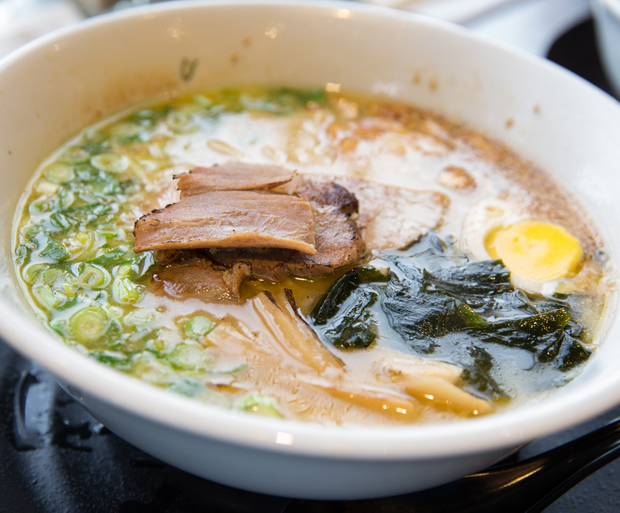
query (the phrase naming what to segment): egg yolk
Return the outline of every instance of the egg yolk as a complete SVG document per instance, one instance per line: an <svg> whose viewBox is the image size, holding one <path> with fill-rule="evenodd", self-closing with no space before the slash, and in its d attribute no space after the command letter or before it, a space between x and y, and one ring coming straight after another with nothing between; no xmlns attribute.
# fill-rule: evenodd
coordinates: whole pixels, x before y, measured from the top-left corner
<svg viewBox="0 0 620 513"><path fill-rule="evenodd" d="M583 253L580 242L564 228L552 223L533 220L524 220L509 226L494 230L485 237L485 248L491 257L501 259L506 267L513 273L523 278L535 281L552 281L575 274L583 257Z"/></svg>

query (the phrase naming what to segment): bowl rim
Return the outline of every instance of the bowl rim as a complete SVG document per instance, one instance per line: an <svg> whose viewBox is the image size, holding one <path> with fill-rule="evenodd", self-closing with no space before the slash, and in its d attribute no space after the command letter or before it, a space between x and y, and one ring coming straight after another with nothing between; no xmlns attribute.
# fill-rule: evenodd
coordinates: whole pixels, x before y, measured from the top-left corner
<svg viewBox="0 0 620 513"><path fill-rule="evenodd" d="M560 401L553 398L525 405L489 416L450 423L384 427L334 426L253 416L198 402L148 384L85 357L52 336L32 318L19 311L6 298L0 298L0 307L5 314L0 322L0 335L16 350L48 370L87 401L89 395L124 411L177 430L237 445L320 458L376 459L389 460L425 459L484 452L496 449L513 448L539 437L584 421L620 403L620 394L609 393L615 389L620 391L620 378L583 389L573 390ZM398 19L412 25L420 24L492 45L516 58L528 60L531 66L545 67L549 73L563 74L565 80L580 81L587 94L597 94L620 114L620 107L614 99L565 69L506 44L449 23L416 14L373 5L326 0L188 0L139 7L98 16L58 30L20 48L0 61L0 71L57 40L81 33L93 26L113 24L121 20L173 13L188 13L195 9L218 9L242 5L279 7L328 13L343 9L383 19Z"/></svg>

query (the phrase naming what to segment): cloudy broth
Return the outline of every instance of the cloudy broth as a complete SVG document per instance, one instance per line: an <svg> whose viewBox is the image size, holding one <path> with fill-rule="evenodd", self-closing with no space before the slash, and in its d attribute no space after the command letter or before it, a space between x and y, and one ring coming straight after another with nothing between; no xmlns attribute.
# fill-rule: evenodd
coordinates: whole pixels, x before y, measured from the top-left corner
<svg viewBox="0 0 620 513"><path fill-rule="evenodd" d="M492 140L432 113L390 101L314 91L246 88L208 91L137 108L83 131L40 166L23 195L15 224L15 264L25 294L38 318L50 331L87 356L160 387L221 407L277 417L332 423L393 424L446 421L487 414L540 396L568 382L594 353L611 293L607 283L608 264L598 235L582 211L545 173ZM277 281L253 275L242 282L239 297L213 298L197 290L173 291L157 276L178 263L161 260L155 251L133 252L134 225L141 216L179 200L173 176L225 162L278 165L297 172L302 178L315 177L371 187L375 184L426 194L437 219L419 219L419 236L402 246L370 250L356 263L317 277L289 275ZM497 251L507 263L513 256L504 246L532 230L540 230L561 244L573 244L575 257L566 264L549 264L554 273L540 278L538 269L510 272L493 253ZM390 202L369 217L392 219ZM204 254L220 269L216 251ZM501 235L510 226L519 236ZM405 222L396 212L393 223Z"/></svg>

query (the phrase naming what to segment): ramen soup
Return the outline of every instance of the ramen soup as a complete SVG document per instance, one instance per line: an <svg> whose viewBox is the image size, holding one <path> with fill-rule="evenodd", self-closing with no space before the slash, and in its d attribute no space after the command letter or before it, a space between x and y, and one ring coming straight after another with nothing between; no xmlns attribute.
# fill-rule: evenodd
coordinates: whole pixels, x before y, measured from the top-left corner
<svg viewBox="0 0 620 513"><path fill-rule="evenodd" d="M77 351L156 386L220 407L276 417L328 423L387 424L447 421L484 415L534 399L568 382L595 351L610 293L605 285L608 265L599 239L587 216L548 176L501 145L461 125L401 103L315 91L246 88L213 90L142 107L84 130L39 167L22 198L15 223L15 265L27 299L45 326Z"/></svg>

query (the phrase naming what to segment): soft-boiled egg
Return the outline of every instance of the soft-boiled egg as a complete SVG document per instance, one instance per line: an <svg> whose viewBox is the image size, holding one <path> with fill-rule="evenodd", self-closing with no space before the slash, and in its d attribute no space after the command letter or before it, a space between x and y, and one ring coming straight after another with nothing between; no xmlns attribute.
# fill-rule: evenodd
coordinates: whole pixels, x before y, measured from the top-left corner
<svg viewBox="0 0 620 513"><path fill-rule="evenodd" d="M507 201L495 199L480 204L468 214L463 224L464 250L477 260L500 258L512 274L513 282L519 282L525 288L541 292L541 286L565 278L574 276L578 272L583 259L583 252L580 242L563 227L547 221L532 219L520 206Z"/></svg>
<svg viewBox="0 0 620 513"><path fill-rule="evenodd" d="M576 275L583 258L583 252L580 242L563 227L549 222L530 219L526 219L506 227L497 228L488 233L484 241L488 254L493 258L500 258L508 269L513 273L528 280L543 282L548 282Z"/></svg>

